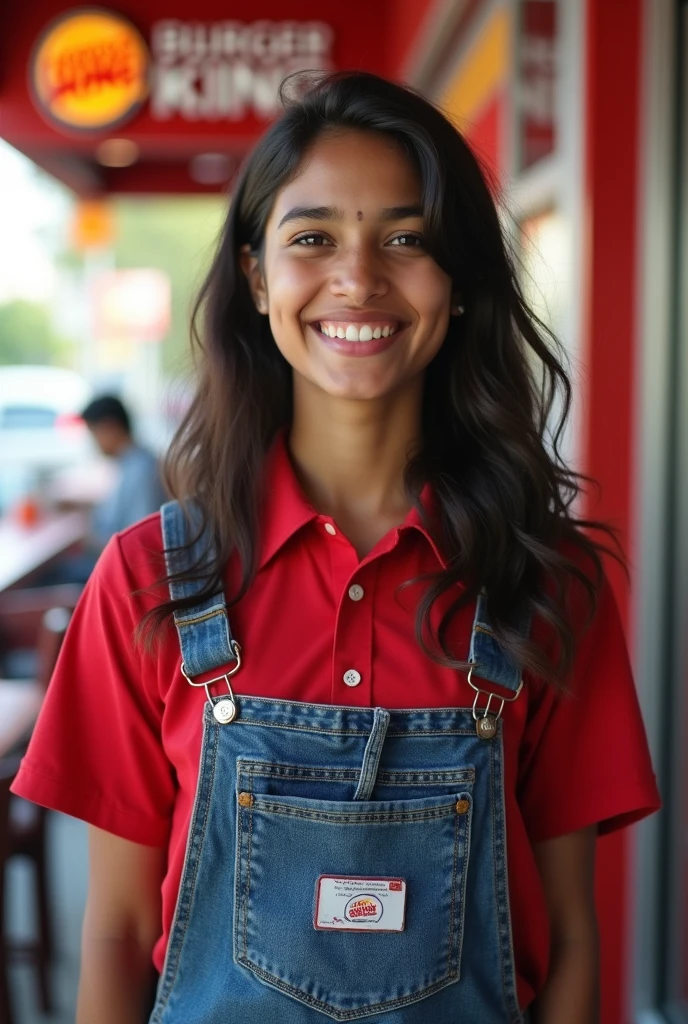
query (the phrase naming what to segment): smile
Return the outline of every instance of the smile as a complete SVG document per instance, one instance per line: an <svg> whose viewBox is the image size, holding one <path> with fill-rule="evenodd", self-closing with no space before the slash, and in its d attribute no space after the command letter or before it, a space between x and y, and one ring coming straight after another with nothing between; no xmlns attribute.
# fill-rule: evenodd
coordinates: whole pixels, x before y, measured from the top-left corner
<svg viewBox="0 0 688 1024"><path fill-rule="evenodd" d="M369 324L344 321L330 321L317 322L316 326L320 333L329 338L336 338L353 342L368 342L374 339L386 338L395 334L403 325L399 322L389 321L391 322Z"/></svg>

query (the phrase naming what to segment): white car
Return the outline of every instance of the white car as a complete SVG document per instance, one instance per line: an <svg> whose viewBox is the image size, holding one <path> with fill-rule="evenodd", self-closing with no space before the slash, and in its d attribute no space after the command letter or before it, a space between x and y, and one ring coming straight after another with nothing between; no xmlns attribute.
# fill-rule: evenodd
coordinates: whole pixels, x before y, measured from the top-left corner
<svg viewBox="0 0 688 1024"><path fill-rule="evenodd" d="M58 367L22 365L18 366L0 366L0 513L4 511L25 494L38 488L57 469L82 462L93 456L92 440L79 414L92 398L92 390L87 381L76 372Z"/></svg>

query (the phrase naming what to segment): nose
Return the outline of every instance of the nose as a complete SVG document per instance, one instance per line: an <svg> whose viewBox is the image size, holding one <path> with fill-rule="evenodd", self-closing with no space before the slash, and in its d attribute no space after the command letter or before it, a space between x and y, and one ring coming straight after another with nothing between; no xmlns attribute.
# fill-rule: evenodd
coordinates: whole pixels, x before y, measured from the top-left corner
<svg viewBox="0 0 688 1024"><path fill-rule="evenodd" d="M346 299L353 305L363 306L372 299L381 297L387 293L389 284L377 253L364 246L344 251L335 266L330 285L330 291L334 297Z"/></svg>

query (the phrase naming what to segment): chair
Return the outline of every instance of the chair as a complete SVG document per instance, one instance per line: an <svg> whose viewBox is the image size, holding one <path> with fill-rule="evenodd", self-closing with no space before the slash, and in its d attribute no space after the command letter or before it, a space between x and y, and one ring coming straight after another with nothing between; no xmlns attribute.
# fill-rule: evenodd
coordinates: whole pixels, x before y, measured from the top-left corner
<svg viewBox="0 0 688 1024"><path fill-rule="evenodd" d="M8 798L3 820L6 824L4 841L5 857L0 863L4 865L13 857L25 857L32 863L35 882L36 940L24 943L6 943L4 921L0 941L4 943L5 952L4 971L0 970L0 1000L3 987L7 990L6 957L30 960L36 970L41 1009L45 1013L51 1013L53 1004L50 988L49 970L53 959L53 928L49 890L46 835L47 815L46 809L9 794L10 779L6 787ZM71 607L57 606L45 608L45 604L56 596L75 604L79 591L73 588L68 592L61 587L47 588L42 596L39 591L16 593L16 600L9 605L4 594L0 605L0 621L5 627L6 636L11 622L14 641L25 644L31 635L27 622L44 608L34 639L36 655L35 666L36 680L43 690L47 688L72 611ZM9 995L5 1000L9 1007Z"/></svg>
<svg viewBox="0 0 688 1024"><path fill-rule="evenodd" d="M48 684L59 645L51 655L51 640L44 640L43 616L52 609L65 609L71 614L83 589L82 585L62 584L55 586L4 591L0 596L0 675L16 678L32 678L41 680L44 690Z"/></svg>

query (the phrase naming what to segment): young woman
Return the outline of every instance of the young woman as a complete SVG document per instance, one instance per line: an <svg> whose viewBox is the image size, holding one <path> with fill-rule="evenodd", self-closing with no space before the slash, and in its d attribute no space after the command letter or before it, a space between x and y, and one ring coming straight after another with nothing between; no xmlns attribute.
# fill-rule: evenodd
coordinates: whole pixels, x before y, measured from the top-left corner
<svg viewBox="0 0 688 1024"><path fill-rule="evenodd" d="M495 205L477 163L456 129L421 97L371 75L347 73L318 80L261 139L237 184L219 248L201 296L198 394L169 454L174 502L110 542L76 612L15 792L90 823L91 876L84 932L78 1024L130 1024L145 1020L150 959L160 973L153 1024L316 1024L321 1021L591 1024L597 1017L597 946L593 891L594 838L654 810L658 799L615 603L601 571L600 550L573 511L578 484L545 431L554 395L570 386L541 326L527 309L508 259Z"/></svg>

